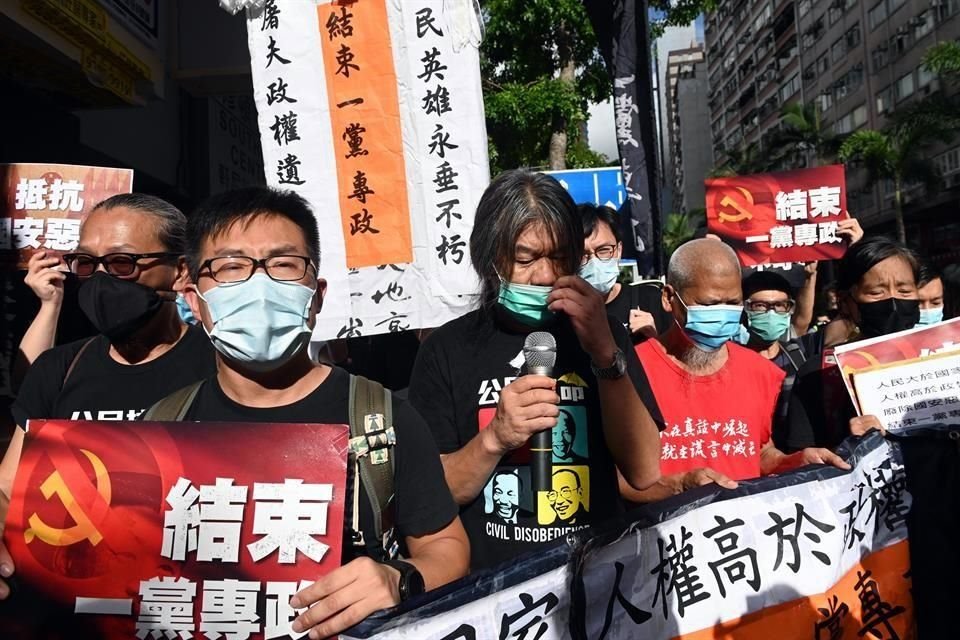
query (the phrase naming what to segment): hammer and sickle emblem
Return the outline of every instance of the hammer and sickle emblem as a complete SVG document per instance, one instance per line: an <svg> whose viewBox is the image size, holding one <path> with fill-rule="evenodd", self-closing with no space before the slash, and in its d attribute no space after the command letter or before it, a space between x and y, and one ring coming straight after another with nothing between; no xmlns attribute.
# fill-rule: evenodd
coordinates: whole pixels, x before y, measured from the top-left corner
<svg viewBox="0 0 960 640"><path fill-rule="evenodd" d="M720 222L738 222L752 219L752 213L743 207L735 200L726 194L720 202L721 207L732 209L737 213L733 214L728 210L721 209L718 213ZM754 203L752 195L746 188L740 187L735 188L741 193L748 206L752 206Z"/></svg>
<svg viewBox="0 0 960 640"><path fill-rule="evenodd" d="M104 538L88 517L82 506L78 504L72 493L59 472L54 470L41 485L40 489L45 499L50 500L55 494L76 524L71 527L62 529L48 526L35 511L28 519L28 527L24 533L25 540L28 544L36 538L52 546L68 546L87 539L94 547ZM107 504L111 502L112 490L110 478L103 462L93 453L84 449L80 450L93 466L97 491Z"/></svg>

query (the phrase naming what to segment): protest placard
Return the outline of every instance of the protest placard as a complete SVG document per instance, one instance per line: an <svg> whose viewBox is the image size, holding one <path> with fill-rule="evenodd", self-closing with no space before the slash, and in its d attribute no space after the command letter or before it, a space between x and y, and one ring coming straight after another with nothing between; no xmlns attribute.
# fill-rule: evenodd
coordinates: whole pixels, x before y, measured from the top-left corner
<svg viewBox="0 0 960 640"><path fill-rule="evenodd" d="M320 228L322 258L318 274L328 282L325 302L314 331L315 340L356 337L438 326L475 306L478 283L471 267L468 243L476 206L490 179L476 36L479 26L471 3L465 0L388 0L293 2L266 1L260 9L248 13L247 31L267 182L274 187L294 190L310 201Z"/></svg>
<svg viewBox="0 0 960 640"><path fill-rule="evenodd" d="M343 425L107 422L30 421L3 535L16 566L14 594L0 605L0 626L5 637L188 638L194 636L276 638L296 637L289 628L295 613L287 604L295 592L341 564L349 428Z"/></svg>
<svg viewBox="0 0 960 640"><path fill-rule="evenodd" d="M733 247L744 266L778 263L818 261L840 258L845 252L847 243L838 233L838 222L847 218L845 173L842 164L799 170L709 179L705 180L708 229Z"/></svg>
<svg viewBox="0 0 960 640"><path fill-rule="evenodd" d="M855 408L863 415L852 379L857 373L880 366L905 362L932 355L960 350L960 318L928 326L919 327L892 334L854 342L836 347L834 354L842 374L843 380Z"/></svg>
<svg viewBox="0 0 960 640"><path fill-rule="evenodd" d="M895 430L905 426L934 423L960 424L960 352L948 352L937 355L880 366L857 372L851 376L862 415L875 415L887 429Z"/></svg>
<svg viewBox="0 0 960 640"><path fill-rule="evenodd" d="M0 253L7 262L16 262L17 268L24 269L35 251L43 250L52 255L60 255L77 249L81 223L96 204L113 195L132 192L133 170L125 169L74 165L19 163L0 165L3 178L0 182L0 206L4 207L0 221Z"/></svg>

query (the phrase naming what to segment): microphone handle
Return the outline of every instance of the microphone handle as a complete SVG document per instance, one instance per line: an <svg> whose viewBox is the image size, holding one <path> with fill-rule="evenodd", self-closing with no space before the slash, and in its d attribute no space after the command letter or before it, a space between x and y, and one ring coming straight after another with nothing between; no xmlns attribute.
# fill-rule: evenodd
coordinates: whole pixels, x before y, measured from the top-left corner
<svg viewBox="0 0 960 640"><path fill-rule="evenodd" d="M552 429L546 429L533 435L530 441L532 485L535 496L539 496L540 492L548 492L552 490ZM541 375L552 377L552 367L528 367L528 375Z"/></svg>

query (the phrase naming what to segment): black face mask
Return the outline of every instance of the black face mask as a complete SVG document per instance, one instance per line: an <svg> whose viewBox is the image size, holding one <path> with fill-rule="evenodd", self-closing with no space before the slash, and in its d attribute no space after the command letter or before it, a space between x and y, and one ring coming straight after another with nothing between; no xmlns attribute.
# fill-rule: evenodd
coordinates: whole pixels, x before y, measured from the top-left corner
<svg viewBox="0 0 960 640"><path fill-rule="evenodd" d="M868 303L858 303L860 318L859 327L863 336L869 338L882 336L912 328L919 320L919 300L911 300L895 298L890 298Z"/></svg>
<svg viewBox="0 0 960 640"><path fill-rule="evenodd" d="M162 307L163 301L156 291L134 281L120 279L99 271L83 283L78 292L78 304L82 310L97 330L110 339L123 339L133 334L154 316Z"/></svg>

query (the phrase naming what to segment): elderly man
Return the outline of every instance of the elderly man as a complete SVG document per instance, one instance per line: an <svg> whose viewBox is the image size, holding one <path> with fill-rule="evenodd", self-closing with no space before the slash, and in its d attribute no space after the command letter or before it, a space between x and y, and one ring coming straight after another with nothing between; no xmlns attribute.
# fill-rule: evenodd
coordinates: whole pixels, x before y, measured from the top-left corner
<svg viewBox="0 0 960 640"><path fill-rule="evenodd" d="M827 449L807 449L788 456L776 449L771 440L773 417L784 373L767 359L730 341L739 331L743 308L740 266L732 248L712 239L699 239L680 246L670 260L662 301L664 308L673 315L674 324L663 336L638 345L637 353L650 382L657 408L651 412L662 419L661 480L649 490L635 491L622 487L625 498L640 502L660 499L712 481L730 489L739 481L813 463L829 463L845 469L849 466Z"/></svg>

